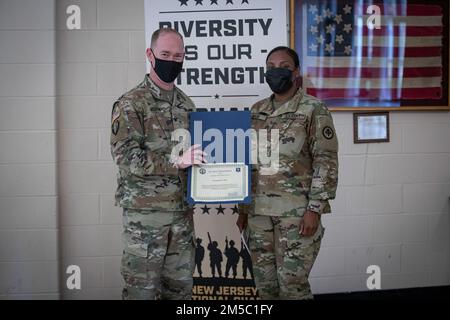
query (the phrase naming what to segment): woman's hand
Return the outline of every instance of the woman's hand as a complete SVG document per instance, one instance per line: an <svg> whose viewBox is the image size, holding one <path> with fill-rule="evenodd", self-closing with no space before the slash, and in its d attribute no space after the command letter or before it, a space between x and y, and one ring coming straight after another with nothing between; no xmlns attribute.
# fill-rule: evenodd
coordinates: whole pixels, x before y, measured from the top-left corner
<svg viewBox="0 0 450 320"><path fill-rule="evenodd" d="M248 222L248 215L246 214L239 214L236 224L238 227L240 232L242 233L243 230L246 229Z"/></svg>
<svg viewBox="0 0 450 320"><path fill-rule="evenodd" d="M319 214L315 212L308 210L307 210L304 215L300 222L299 229L299 234L306 237L309 237L315 234L319 225Z"/></svg>

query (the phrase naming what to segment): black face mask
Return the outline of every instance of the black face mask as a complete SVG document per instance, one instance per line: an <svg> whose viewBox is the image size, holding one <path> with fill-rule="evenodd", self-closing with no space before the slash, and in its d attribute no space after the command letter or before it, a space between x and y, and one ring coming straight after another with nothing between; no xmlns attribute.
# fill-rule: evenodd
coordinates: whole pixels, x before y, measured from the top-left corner
<svg viewBox="0 0 450 320"><path fill-rule="evenodd" d="M287 91L291 88L293 84L292 77L292 71L288 69L284 68L274 68L268 70L265 74L266 81L273 92L279 94L285 93Z"/></svg>
<svg viewBox="0 0 450 320"><path fill-rule="evenodd" d="M158 58L157 59L152 49L152 51L155 59L155 66L153 66L154 69L159 78L163 81L167 83L171 83L177 78L181 71L182 70L183 62L178 62L174 61L164 60Z"/></svg>

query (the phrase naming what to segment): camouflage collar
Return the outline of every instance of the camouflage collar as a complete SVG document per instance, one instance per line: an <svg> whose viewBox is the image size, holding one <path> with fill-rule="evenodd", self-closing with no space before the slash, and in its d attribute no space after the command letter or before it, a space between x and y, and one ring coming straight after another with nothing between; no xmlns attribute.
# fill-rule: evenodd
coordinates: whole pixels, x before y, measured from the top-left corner
<svg viewBox="0 0 450 320"><path fill-rule="evenodd" d="M159 100L163 100L168 102L172 104L176 97L176 89L175 85L174 88L172 92L167 91L160 88L152 81L149 74L146 74L145 77L144 81L145 85L149 90L154 98Z"/></svg>
<svg viewBox="0 0 450 320"><path fill-rule="evenodd" d="M289 100L289 102L284 104L270 114L269 117L276 117L286 113L295 113L299 109L300 105L299 103L303 97L303 91L301 87L299 87L297 91L293 97ZM272 103L274 96L273 94L270 98L270 103L268 104L271 108L272 107Z"/></svg>
<svg viewBox="0 0 450 320"><path fill-rule="evenodd" d="M272 107L271 98L269 98L261 104L257 112L258 114L266 117L270 115L273 111Z"/></svg>

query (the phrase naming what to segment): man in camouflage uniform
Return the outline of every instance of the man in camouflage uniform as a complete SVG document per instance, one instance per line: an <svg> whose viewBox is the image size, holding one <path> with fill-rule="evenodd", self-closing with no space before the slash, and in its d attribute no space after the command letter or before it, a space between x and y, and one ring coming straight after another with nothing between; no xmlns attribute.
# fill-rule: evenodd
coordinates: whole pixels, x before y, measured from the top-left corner
<svg viewBox="0 0 450 320"><path fill-rule="evenodd" d="M114 104L112 112L111 137L111 150L113 158L118 167L118 185L116 193L116 205L123 207L123 233L124 249L121 271L126 284L122 295L124 299L189 299L191 295L194 250L192 209L185 204L186 176L185 167L203 162L203 153L196 147L189 148L182 154L171 154L175 143L171 138L172 132L179 128L187 129L188 125L188 113L195 109L191 100L180 90L174 86L175 79L181 70L184 54L183 37L173 29L159 29L152 35L151 48L147 49L147 56L152 66L150 75L146 75L144 81L118 99Z"/></svg>
<svg viewBox="0 0 450 320"><path fill-rule="evenodd" d="M264 299L313 299L308 279L309 274L319 251L324 231L319 215L331 212L328 200L335 198L338 176L338 144L331 115L324 104L316 98L306 94L297 83L300 74L298 56L291 48L277 47L270 52L267 59L267 68L266 79L274 93L271 97L258 102L252 108L252 125L253 129L279 130L279 140L268 152L279 151L278 168L276 172L263 171L261 163L255 164L252 171L252 187L253 203L249 206L241 205L239 218L237 224L241 230L247 225L247 213L251 239L251 248L255 281L260 297Z"/></svg>

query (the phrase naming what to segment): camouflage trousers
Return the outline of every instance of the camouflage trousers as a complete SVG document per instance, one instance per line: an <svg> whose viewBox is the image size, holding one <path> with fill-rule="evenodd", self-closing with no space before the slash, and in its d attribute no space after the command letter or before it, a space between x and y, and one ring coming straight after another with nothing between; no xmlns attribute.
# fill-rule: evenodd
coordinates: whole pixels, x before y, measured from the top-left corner
<svg viewBox="0 0 450 320"><path fill-rule="evenodd" d="M324 229L320 221L316 234L310 237L304 237L299 234L299 225L301 217L282 217L255 215L249 215L248 220L248 225L250 233L250 246L252 255L253 267L255 282L259 295L261 299L312 299L313 297L308 279L311 270L320 248L322 238L324 233Z"/></svg>
<svg viewBox="0 0 450 320"><path fill-rule="evenodd" d="M122 259L121 272L125 282L125 287L122 294L123 299L130 300L139 299L143 300L166 299L190 299L192 290L192 278L194 262L193 223L192 212L165 212L144 210L124 209L123 218L124 229L122 234L124 245L124 250Z"/></svg>

